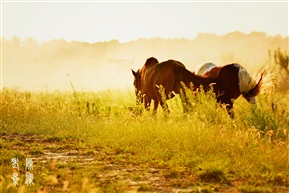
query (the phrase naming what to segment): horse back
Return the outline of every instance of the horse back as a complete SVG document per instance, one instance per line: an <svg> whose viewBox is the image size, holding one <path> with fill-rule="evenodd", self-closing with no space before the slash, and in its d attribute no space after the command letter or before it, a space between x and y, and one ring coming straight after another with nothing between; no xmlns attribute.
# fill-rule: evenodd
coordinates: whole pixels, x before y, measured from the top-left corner
<svg viewBox="0 0 289 193"><path fill-rule="evenodd" d="M222 67L220 66L216 66L218 67L215 67L210 70L206 72L205 72L203 76L206 77L217 77L218 76L220 71Z"/></svg>
<svg viewBox="0 0 289 193"><path fill-rule="evenodd" d="M214 78L217 77L223 81L230 83L230 82L234 84L238 84L238 76L239 68L234 65L236 64L227 64L229 65L222 66L218 66L205 73L203 76L206 77Z"/></svg>
<svg viewBox="0 0 289 193"><path fill-rule="evenodd" d="M174 92L178 93L180 89L176 88L179 78L175 75L177 74L175 73L177 68L185 68L184 64L181 63L181 62L173 60L167 60L169 61L162 62L156 65L155 70L155 79L154 83L156 86L157 93L160 85L165 89L165 94L168 95L169 95L170 92Z"/></svg>

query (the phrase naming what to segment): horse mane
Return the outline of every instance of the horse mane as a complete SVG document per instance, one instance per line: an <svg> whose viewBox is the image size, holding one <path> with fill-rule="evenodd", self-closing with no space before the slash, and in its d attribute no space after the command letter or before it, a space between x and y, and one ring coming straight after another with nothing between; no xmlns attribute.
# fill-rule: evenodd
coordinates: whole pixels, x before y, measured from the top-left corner
<svg viewBox="0 0 289 193"><path fill-rule="evenodd" d="M202 76L207 72L216 67L217 66L213 63L209 62L204 62L206 63L203 63L197 66L195 70L195 74L197 75L201 75Z"/></svg>

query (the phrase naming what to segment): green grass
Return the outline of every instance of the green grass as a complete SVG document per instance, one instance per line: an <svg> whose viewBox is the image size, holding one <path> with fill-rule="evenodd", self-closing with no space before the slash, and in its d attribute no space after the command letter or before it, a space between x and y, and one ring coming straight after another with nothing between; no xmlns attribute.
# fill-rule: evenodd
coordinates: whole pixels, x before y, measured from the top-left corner
<svg viewBox="0 0 289 193"><path fill-rule="evenodd" d="M212 98L202 93L189 99L193 106L191 112L185 115L182 112L182 105L178 97L168 101L171 112L166 118L160 108L154 117L151 112L143 111L141 116L130 110L136 108L134 93L118 91L105 91L92 93L84 92L22 92L16 89L4 89L1 93L1 117L0 122L1 128L0 153L1 172L0 181L2 193L11 192L121 192L131 191L148 192L171 192L175 189L188 189L193 192L221 192L225 190L233 192L288 192L289 180L288 134L289 130L289 93L258 96L257 106L253 107L241 98L234 102L235 119L229 118L224 108L218 106ZM20 187L13 187L11 178L13 171L11 165L12 157L18 157L22 165ZM32 157L34 161L34 183L31 187L24 184L25 176L24 166L26 157ZM60 158L48 159L48 152L62 154Z"/></svg>

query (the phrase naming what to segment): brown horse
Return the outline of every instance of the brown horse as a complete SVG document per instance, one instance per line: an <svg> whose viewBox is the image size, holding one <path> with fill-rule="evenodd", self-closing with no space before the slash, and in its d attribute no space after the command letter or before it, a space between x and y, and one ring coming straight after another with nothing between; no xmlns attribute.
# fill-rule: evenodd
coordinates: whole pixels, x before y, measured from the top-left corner
<svg viewBox="0 0 289 193"><path fill-rule="evenodd" d="M163 97L164 94L166 99L173 98L176 94L184 94L184 86L189 87L192 82L194 91L202 85L206 92L211 86L216 96L217 102L225 104L229 114L233 117L231 110L233 107L233 101L238 98L241 94L240 90L242 82L240 84L240 76L247 77L247 75L240 75L243 74L241 66L237 64L230 64L222 67L218 72L214 78L210 77L205 77L199 76L187 70L183 64L174 60L169 60L161 63L156 63L156 60L143 74L141 69L136 73L133 71L135 78L135 87L136 85L136 79L139 78L141 83L136 90L140 90L141 95L144 97L145 108L150 107L150 101L154 99L154 112L156 111L159 104L164 108L165 112L168 112L166 101ZM262 75L259 82L253 86L250 90L246 91L243 95L252 97L257 95L260 91L262 83ZM187 110L187 103L186 96L181 96L181 98L185 113ZM163 95L159 92L160 88L163 90ZM144 66L146 66L149 59L148 60ZM141 74L140 77L136 75Z"/></svg>
<svg viewBox="0 0 289 193"><path fill-rule="evenodd" d="M146 62L143 67L136 72L132 70L134 77L134 81L135 91L137 98L137 105L140 102L144 102L144 105L147 110L150 107L152 99L154 102L154 112L156 112L159 104L163 107L166 112L169 112L165 101L160 92L160 88L163 88L164 94L166 99L172 98L177 94L184 94L181 97L185 113L187 110L187 101L185 96L185 92L180 92L183 88L182 81L185 86L189 87L191 82L194 84L195 89L200 87L202 84L204 88L208 89L211 83L214 83L218 80L214 78L206 78L199 76L195 75L187 70L181 62L173 60L169 60L161 63L157 63L157 59L153 58L149 58ZM192 77L187 77L185 72L192 74Z"/></svg>
<svg viewBox="0 0 289 193"><path fill-rule="evenodd" d="M235 94L240 96L242 93L242 95L249 103L256 104L256 97L260 92L260 91L262 84L262 78L263 74L262 72L261 77L257 84L253 78L252 78L245 68L240 65L235 63L234 67L238 69L238 73L236 77L238 78L238 89L234 87L234 92L237 93L241 93L239 94ZM202 64L197 67L196 74L201 75L205 77L218 77L221 70L224 66L217 66L212 63L208 62ZM228 79L229 82L232 79Z"/></svg>

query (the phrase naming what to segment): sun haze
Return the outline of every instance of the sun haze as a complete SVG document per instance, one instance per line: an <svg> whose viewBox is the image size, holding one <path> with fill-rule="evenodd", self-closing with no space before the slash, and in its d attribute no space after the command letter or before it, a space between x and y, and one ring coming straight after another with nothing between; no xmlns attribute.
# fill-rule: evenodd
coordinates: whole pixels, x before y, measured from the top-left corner
<svg viewBox="0 0 289 193"><path fill-rule="evenodd" d="M2 11L2 33L3 37L10 38L14 36L22 38L32 37L40 42L55 39L65 39L69 41L75 40L89 42L103 41L117 39L122 42L144 38L158 37L167 38L187 38L191 39L201 32L214 33L218 35L223 35L229 32L235 31L239 31L247 33L254 31L261 31L265 32L269 35L277 35L288 36L288 2L215 2L138 2L89 2L14 2L4 1Z"/></svg>
<svg viewBox="0 0 289 193"><path fill-rule="evenodd" d="M100 90L110 88L128 88L133 90L131 69L139 69L148 57L155 56L159 61L174 59L181 61L191 70L197 65L205 61L212 61L220 66L229 62L237 62L241 64L252 72L268 61L268 50L280 48L288 51L288 2L166 2L54 2L44 1L32 2L11 1L1 1L2 14L1 29L2 44L1 75L1 87L18 87L30 90L57 89L61 90L70 89L69 79L78 90Z"/></svg>

